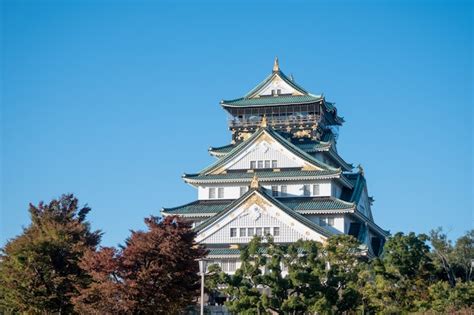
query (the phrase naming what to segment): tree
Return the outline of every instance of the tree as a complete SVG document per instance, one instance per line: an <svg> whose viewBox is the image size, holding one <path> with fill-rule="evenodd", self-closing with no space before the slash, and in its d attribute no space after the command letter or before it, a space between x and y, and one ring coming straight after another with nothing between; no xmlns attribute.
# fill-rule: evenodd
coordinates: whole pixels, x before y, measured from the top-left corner
<svg viewBox="0 0 474 315"><path fill-rule="evenodd" d="M325 245L314 241L306 240L300 240L290 245L276 245L271 237L264 240L256 236L249 244L241 250L241 266L232 276L221 273L218 280L215 274L209 283L213 283L214 289L220 285L224 288L223 292L229 296L229 301L225 304L231 312L242 314L263 314L270 311L279 314L303 314L308 312L331 313L341 314L348 311L355 311L361 302L361 296L357 291L357 277L361 264L361 257L360 244L353 237L346 235L339 235L328 239Z"/></svg>
<svg viewBox="0 0 474 315"><path fill-rule="evenodd" d="M466 282L470 282L473 278L474 250L474 229L469 231L464 235L459 238L456 242L453 252L454 258L454 262L456 266L457 270L456 275Z"/></svg>
<svg viewBox="0 0 474 315"><path fill-rule="evenodd" d="M432 281L432 276L434 271L434 267L431 259L428 245L426 243L428 237L423 234L416 235L415 233L404 234L399 232L389 238L385 244L384 251L381 257L372 261L370 269L360 274L360 277L365 283L362 290L363 298L366 304L366 308L376 312L406 312L417 311L428 298L428 288Z"/></svg>
<svg viewBox="0 0 474 315"><path fill-rule="evenodd" d="M0 305L6 310L13 312L40 313L73 313L73 308L71 297L77 294L77 290L88 285L90 278L78 264L86 251L95 249L101 238L101 233L97 231L91 231L86 216L91 209L86 206L79 208L78 201L73 195L69 194L53 200L48 205L41 202L36 206L30 204L29 209L31 220L31 224L23 230L22 234L9 241L2 250L0 261Z"/></svg>
<svg viewBox="0 0 474 315"><path fill-rule="evenodd" d="M177 217L166 217L162 219L153 216L145 219L148 231L133 231L130 237L120 250L113 248L102 248L96 252L91 251L84 258L81 265L92 276L92 282L88 288L81 289L80 294L74 301L77 311L83 314L176 314L192 302L197 295L199 288L199 281L197 260L206 256L206 250L194 241L195 235L189 223Z"/></svg>
<svg viewBox="0 0 474 315"><path fill-rule="evenodd" d="M450 240L448 239L447 234L443 233L442 228L438 226L438 228L430 231L430 240L433 250L434 258L433 260L439 264L444 272L451 287L456 287L456 279L454 271L454 249L452 245Z"/></svg>

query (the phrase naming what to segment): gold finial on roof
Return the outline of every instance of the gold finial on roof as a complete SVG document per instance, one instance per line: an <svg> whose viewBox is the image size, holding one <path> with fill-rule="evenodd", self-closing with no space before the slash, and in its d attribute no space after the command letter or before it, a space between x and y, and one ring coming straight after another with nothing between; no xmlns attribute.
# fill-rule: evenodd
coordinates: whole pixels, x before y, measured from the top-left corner
<svg viewBox="0 0 474 315"><path fill-rule="evenodd" d="M253 189L258 189L260 185L259 182L258 178L256 174L255 173L250 184L250 188Z"/></svg>
<svg viewBox="0 0 474 315"><path fill-rule="evenodd" d="M267 127L267 120L266 115L263 115L262 119L260 123L260 127L265 128Z"/></svg>
<svg viewBox="0 0 474 315"><path fill-rule="evenodd" d="M277 56L274 61L273 70L273 72L277 72L280 71L279 67L279 63L278 58Z"/></svg>

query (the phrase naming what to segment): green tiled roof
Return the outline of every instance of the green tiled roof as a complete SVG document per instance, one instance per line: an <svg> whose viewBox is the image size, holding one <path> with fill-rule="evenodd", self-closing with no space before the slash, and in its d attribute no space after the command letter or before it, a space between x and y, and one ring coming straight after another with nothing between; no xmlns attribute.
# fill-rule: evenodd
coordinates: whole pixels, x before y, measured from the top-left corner
<svg viewBox="0 0 474 315"><path fill-rule="evenodd" d="M240 98L232 100L224 100L220 102L224 107L228 106L230 107L265 106L283 105L290 104L300 104L311 103L316 102L322 100L321 96L307 95L298 96L288 95L282 95L278 96L273 96L253 98Z"/></svg>
<svg viewBox="0 0 474 315"><path fill-rule="evenodd" d="M303 142L299 143L297 142L293 142L291 143L295 145L302 150L308 153L319 152L317 151L328 150L331 146L331 144L327 142L321 141L305 141L307 142ZM218 156L222 156L230 152L236 145L234 144L230 144L225 146L217 147L213 147L209 148L209 152L213 155Z"/></svg>
<svg viewBox="0 0 474 315"><path fill-rule="evenodd" d="M299 197L295 198L290 198L280 199L280 202L284 203L288 207L295 211L302 212L300 211L317 210L342 210L353 209L355 205L352 203L348 202L332 197L316 197L308 198Z"/></svg>
<svg viewBox="0 0 474 315"><path fill-rule="evenodd" d="M223 248L209 248L209 256L238 256L240 255L240 251L239 249Z"/></svg>
<svg viewBox="0 0 474 315"><path fill-rule="evenodd" d="M286 207L294 211L303 213L307 211L330 210L349 210L354 208L355 204L331 197L299 197L295 198L279 198L278 201ZM199 200L179 207L171 208L163 208L163 212L167 214L190 215L216 214L224 210L227 206L231 204L232 200L213 201L205 200Z"/></svg>
<svg viewBox="0 0 474 315"><path fill-rule="evenodd" d="M197 214L195 215L202 214L214 214L219 212L225 209L233 200L198 200L193 202L180 206L172 208L163 208L162 211L163 212L171 214L186 214L190 215Z"/></svg>
<svg viewBox="0 0 474 315"><path fill-rule="evenodd" d="M259 180L263 182L267 180L292 180L310 179L323 177L324 178L338 176L342 172L339 170L318 170L314 171L292 170L282 170L277 172L271 171L260 171L258 170L254 172L230 172L223 174L210 175L198 174L186 174L182 177L188 182L210 182L214 181L225 182L249 182L255 174L258 176Z"/></svg>

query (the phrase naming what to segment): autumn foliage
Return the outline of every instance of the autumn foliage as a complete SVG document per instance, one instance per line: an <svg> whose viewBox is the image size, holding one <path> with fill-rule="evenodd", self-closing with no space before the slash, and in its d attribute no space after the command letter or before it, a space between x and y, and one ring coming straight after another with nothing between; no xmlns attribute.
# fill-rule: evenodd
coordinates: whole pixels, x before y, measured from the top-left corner
<svg viewBox="0 0 474 315"><path fill-rule="evenodd" d="M162 220L155 217L144 219L149 231L133 232L123 248L118 249L107 247L95 252L91 251L86 254L80 265L92 278L92 282L89 287L80 290L80 295L73 299L77 310L82 314L175 314L191 303L198 294L199 286L198 267L197 260L205 256L206 252L204 248L195 244L194 240L195 234L188 223L176 217L167 217Z"/></svg>

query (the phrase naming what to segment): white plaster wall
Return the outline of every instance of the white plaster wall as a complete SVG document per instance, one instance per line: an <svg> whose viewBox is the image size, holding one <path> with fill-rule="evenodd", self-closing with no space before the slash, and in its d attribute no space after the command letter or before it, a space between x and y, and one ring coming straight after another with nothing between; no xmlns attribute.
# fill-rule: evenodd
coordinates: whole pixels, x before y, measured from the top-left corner
<svg viewBox="0 0 474 315"><path fill-rule="evenodd" d="M319 225L320 223L319 218L324 217L322 218L330 217L334 218L334 226L330 227L331 226L323 226L328 229L333 228L339 232L344 233L345 233L345 222L346 218L342 215L336 216L326 215L320 214L322 215L304 215L313 222Z"/></svg>
<svg viewBox="0 0 474 315"><path fill-rule="evenodd" d="M291 94L296 90L293 88L284 81L278 77L276 77L269 84L260 91L259 95L262 95L266 96L271 95L272 89L276 89L275 90L279 89L281 90L281 94Z"/></svg>
<svg viewBox="0 0 474 315"><path fill-rule="evenodd" d="M231 170L242 169L246 170L250 169L250 161L267 160L271 161L276 160L277 162L277 168L298 168L304 165L304 161L295 155L290 153L282 146L276 142L271 144L264 141L257 144L257 143L251 146L227 165L226 168Z"/></svg>
<svg viewBox="0 0 474 315"><path fill-rule="evenodd" d="M216 198L217 196L217 187L224 187L224 199L236 199L240 197L240 186L248 186L249 183L245 184L244 183L240 184L213 185L205 186L198 186L198 200L205 200L209 199L209 187L213 187L216 188ZM303 183L293 184L289 184L284 182L278 181L280 182L267 183L263 184L262 187L268 190L268 193L271 194L271 189L272 185L278 186L278 190L281 191L281 186L286 184L287 188L287 195L280 195L277 197L291 197L304 196L303 188L304 184ZM323 181L312 181L304 182L310 185L310 196L331 196L331 187L332 183L328 179ZM313 184L319 184L319 189L320 191L319 195L313 195Z"/></svg>

